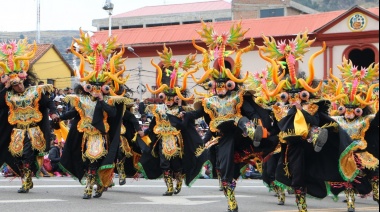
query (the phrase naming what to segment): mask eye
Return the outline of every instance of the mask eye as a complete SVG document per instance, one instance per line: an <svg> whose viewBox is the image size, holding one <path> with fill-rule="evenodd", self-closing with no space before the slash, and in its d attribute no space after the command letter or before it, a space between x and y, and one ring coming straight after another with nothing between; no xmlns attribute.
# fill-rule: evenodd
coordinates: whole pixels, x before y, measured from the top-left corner
<svg viewBox="0 0 380 212"><path fill-rule="evenodd" d="M280 97L283 102L287 102L289 98L289 94L285 92L284 92L280 94Z"/></svg>
<svg viewBox="0 0 380 212"><path fill-rule="evenodd" d="M345 113L346 109L344 106L340 106L338 109L339 113L341 114Z"/></svg>
<svg viewBox="0 0 380 212"><path fill-rule="evenodd" d="M216 85L215 81L209 81L208 83L208 87L212 89L215 89Z"/></svg>
<svg viewBox="0 0 380 212"><path fill-rule="evenodd" d="M179 102L180 98L177 96L174 97L174 102L177 103Z"/></svg>
<svg viewBox="0 0 380 212"><path fill-rule="evenodd" d="M302 91L300 94L301 101L302 100L307 101L309 99L310 95L308 91Z"/></svg>
<svg viewBox="0 0 380 212"><path fill-rule="evenodd" d="M226 87L228 90L233 90L234 89L236 85L234 81L230 80L228 82L227 80Z"/></svg>
<svg viewBox="0 0 380 212"><path fill-rule="evenodd" d="M363 114L363 110L360 108L356 108L354 111L355 115L357 116L361 116Z"/></svg>
<svg viewBox="0 0 380 212"><path fill-rule="evenodd" d="M110 91L110 86L108 85L103 85L101 88L101 89L104 94L108 94Z"/></svg>
<svg viewBox="0 0 380 212"><path fill-rule="evenodd" d="M280 102L276 102L275 105L279 107L282 106Z"/></svg>
<svg viewBox="0 0 380 212"><path fill-rule="evenodd" d="M164 93L160 93L158 96L159 99L161 100L165 100L166 96Z"/></svg>
<svg viewBox="0 0 380 212"><path fill-rule="evenodd" d="M91 84L87 84L83 86L83 87L86 92L91 92L92 88L92 85Z"/></svg>
<svg viewBox="0 0 380 212"><path fill-rule="evenodd" d="M4 83L5 83L9 80L9 76L4 74L4 75L1 76L1 82Z"/></svg>

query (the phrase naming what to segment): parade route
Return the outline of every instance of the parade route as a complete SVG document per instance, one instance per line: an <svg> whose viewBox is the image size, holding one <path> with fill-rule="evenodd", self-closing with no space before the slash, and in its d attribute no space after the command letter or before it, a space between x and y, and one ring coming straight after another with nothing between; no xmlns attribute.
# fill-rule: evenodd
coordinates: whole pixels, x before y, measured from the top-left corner
<svg viewBox="0 0 380 212"><path fill-rule="evenodd" d="M171 211L186 212L201 211L220 212L225 211L227 207L225 198L218 188L217 180L208 180L200 179L190 188L184 187L179 195L168 197L161 196L166 188L162 180L127 179L127 184L123 186L116 185L103 194L103 196L99 199L82 200L83 186L79 182L67 177L56 178L58 177L34 179L34 188L27 194L18 194L17 191L21 184L20 179L5 178L0 176L0 207L2 212L13 211L68 211L125 211L144 212L148 211L161 212ZM267 189L260 180L239 180L236 192L236 196L239 206L239 212L297 212L294 195L288 195L284 206L277 205L277 199L273 193L269 193ZM322 212L342 212L346 211L345 204L341 201L345 198L340 195L340 200L336 203L329 197L322 200L307 198L309 211ZM364 199L357 197L356 212L366 211L370 212L379 211L378 205L373 201L371 197ZM114 182L118 182L117 177Z"/></svg>

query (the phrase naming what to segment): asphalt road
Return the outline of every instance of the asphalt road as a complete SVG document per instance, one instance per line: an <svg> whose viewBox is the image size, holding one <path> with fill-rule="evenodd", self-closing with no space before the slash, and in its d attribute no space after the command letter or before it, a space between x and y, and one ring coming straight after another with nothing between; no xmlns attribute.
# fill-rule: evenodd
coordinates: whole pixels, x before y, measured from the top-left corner
<svg viewBox="0 0 380 212"><path fill-rule="evenodd" d="M139 179L138 181L131 179L127 179L127 184L123 186L116 186L110 189L99 199L82 200L82 196L84 187L72 179L67 177L57 177L34 179L34 188L27 194L18 194L17 191L21 184L20 178L12 179L0 176L0 212L30 211L47 212L62 211L66 212L75 211L108 211L117 212L122 211L145 212L166 212L170 211L181 212L201 212L205 211L210 212L219 212L226 211L227 207L227 202L222 193L218 189L218 184L217 180L209 180L201 179L197 181L191 188L185 187L180 194L170 197L164 197L160 195L166 190L163 180L151 180ZM277 199L273 193L269 193L267 189L260 180L240 180L237 185L236 192L240 212L297 212L294 195L287 195L285 206L277 206ZM316 211L321 212L342 212L347 211L346 204L341 201L345 198L341 196L339 202L334 202L330 197L320 200L308 198L307 201L310 212ZM356 212L379 211L378 204L373 201L371 197L364 199L357 197ZM118 182L117 178L114 182Z"/></svg>

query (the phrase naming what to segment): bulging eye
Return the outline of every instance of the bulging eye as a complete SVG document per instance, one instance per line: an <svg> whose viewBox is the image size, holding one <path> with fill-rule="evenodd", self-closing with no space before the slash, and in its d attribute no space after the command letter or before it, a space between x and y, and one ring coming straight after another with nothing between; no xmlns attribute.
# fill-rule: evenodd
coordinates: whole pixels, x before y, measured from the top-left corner
<svg viewBox="0 0 380 212"><path fill-rule="evenodd" d="M302 91L300 94L301 101L302 100L307 101L309 99L310 95L308 91Z"/></svg>
<svg viewBox="0 0 380 212"><path fill-rule="evenodd" d="M92 85L91 84L87 84L83 86L83 87L86 92L91 92L92 88Z"/></svg>
<svg viewBox="0 0 380 212"><path fill-rule="evenodd" d="M215 81L209 81L208 83L208 87L212 89L215 89L216 85Z"/></svg>
<svg viewBox="0 0 380 212"><path fill-rule="evenodd" d="M344 106L340 106L338 109L339 113L341 114L345 113L346 109Z"/></svg>
<svg viewBox="0 0 380 212"><path fill-rule="evenodd" d="M356 108L354 111L355 115L357 116L361 116L363 114L363 110L360 108Z"/></svg>
<svg viewBox="0 0 380 212"><path fill-rule="evenodd" d="M232 90L235 89L236 84L235 83L234 81L230 80L228 82L227 80L226 87L228 90Z"/></svg>
<svg viewBox="0 0 380 212"><path fill-rule="evenodd" d="M167 96L163 93L160 93L158 96L158 97L160 100L164 100L166 97Z"/></svg>
<svg viewBox="0 0 380 212"><path fill-rule="evenodd" d="M177 96L174 97L174 102L177 103L179 102L180 98Z"/></svg>
<svg viewBox="0 0 380 212"><path fill-rule="evenodd" d="M102 92L106 94L108 94L110 91L110 86L108 85L103 85L101 88Z"/></svg>
<svg viewBox="0 0 380 212"><path fill-rule="evenodd" d="M279 102L276 102L275 105L279 107L283 105Z"/></svg>
<svg viewBox="0 0 380 212"><path fill-rule="evenodd" d="M280 94L280 97L283 102L287 102L289 98L289 94L285 92L284 92Z"/></svg>

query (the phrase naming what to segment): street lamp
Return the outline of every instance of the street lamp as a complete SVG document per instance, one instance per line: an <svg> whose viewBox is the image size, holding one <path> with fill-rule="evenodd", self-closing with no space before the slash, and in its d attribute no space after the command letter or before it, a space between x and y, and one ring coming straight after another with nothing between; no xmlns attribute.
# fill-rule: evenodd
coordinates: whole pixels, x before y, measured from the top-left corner
<svg viewBox="0 0 380 212"><path fill-rule="evenodd" d="M142 88L143 84L142 86L141 76L142 64L142 60L140 56L136 53L135 53L134 49L130 46L126 48L129 50L127 51L129 51L139 58L138 68L138 72L139 84L137 90L138 88L139 98L141 102L142 100Z"/></svg>
<svg viewBox="0 0 380 212"><path fill-rule="evenodd" d="M111 18L114 6L114 4L110 2L112 1L110 0L106 0L105 5L103 7L104 10L107 11L108 11L109 19L109 37L111 37L112 19L111 21Z"/></svg>

